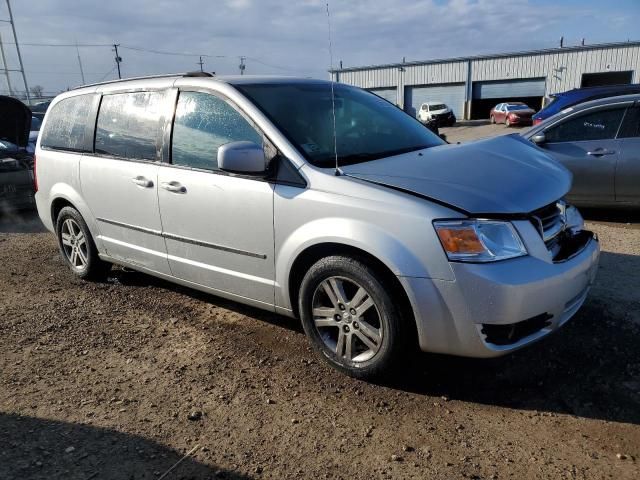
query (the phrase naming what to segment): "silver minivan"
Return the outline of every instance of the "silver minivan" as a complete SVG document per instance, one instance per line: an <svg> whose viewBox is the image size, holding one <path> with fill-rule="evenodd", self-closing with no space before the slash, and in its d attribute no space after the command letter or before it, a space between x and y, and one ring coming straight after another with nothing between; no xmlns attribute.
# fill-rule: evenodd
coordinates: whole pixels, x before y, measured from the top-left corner
<svg viewBox="0 0 640 480"><path fill-rule="evenodd" d="M414 346L424 351L487 358L510 352L548 335L569 320L583 304L598 267L599 245L593 234L585 229L579 212L562 199L571 187L571 173L529 142L515 135L450 146L414 119L378 96L354 87L317 80L262 77L216 77L188 74L123 81L83 87L57 96L46 114L36 150L37 207L43 223L56 234L64 261L80 278L101 279L115 263L207 292L300 319L313 347L334 367L360 378L380 377L400 365Z"/></svg>

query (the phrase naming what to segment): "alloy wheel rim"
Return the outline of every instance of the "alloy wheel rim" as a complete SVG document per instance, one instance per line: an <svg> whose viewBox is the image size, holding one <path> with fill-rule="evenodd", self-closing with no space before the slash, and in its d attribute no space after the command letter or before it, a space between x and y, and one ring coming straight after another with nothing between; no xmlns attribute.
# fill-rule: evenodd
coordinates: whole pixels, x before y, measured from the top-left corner
<svg viewBox="0 0 640 480"><path fill-rule="evenodd" d="M79 225L75 220L68 218L63 223L61 230L61 240L64 252L67 259L73 268L80 270L86 268L88 261L88 247L85 235Z"/></svg>
<svg viewBox="0 0 640 480"><path fill-rule="evenodd" d="M314 293L312 303L312 311L314 326L326 348L334 354L338 359L352 363L361 363L372 359L379 351L382 345L384 330L379 310L373 299L366 289L353 280L334 276L323 280L317 287Z"/></svg>

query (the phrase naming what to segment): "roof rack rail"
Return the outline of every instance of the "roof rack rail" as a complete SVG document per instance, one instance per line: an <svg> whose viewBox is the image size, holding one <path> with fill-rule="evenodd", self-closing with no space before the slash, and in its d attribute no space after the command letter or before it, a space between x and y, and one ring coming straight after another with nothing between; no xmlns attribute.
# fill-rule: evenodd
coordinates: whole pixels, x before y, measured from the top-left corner
<svg viewBox="0 0 640 480"><path fill-rule="evenodd" d="M212 77L215 75L213 74L208 72L200 71L191 71L193 72L188 72L184 74L183 73L183 77Z"/></svg>
<svg viewBox="0 0 640 480"><path fill-rule="evenodd" d="M193 71L195 72L163 74L144 76L126 78L81 85L73 88L72 90L75 90L81 88L110 84L136 80L153 79L158 78L181 77L213 77L214 75L208 72Z"/></svg>

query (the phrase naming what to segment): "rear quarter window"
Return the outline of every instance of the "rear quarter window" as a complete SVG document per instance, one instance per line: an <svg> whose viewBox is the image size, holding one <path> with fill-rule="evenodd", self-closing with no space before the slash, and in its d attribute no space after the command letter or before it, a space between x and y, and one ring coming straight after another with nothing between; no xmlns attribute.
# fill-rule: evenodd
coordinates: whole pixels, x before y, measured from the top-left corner
<svg viewBox="0 0 640 480"><path fill-rule="evenodd" d="M111 94L103 96L98 116L95 140L95 153L137 160L159 160L161 145L161 138L166 102L165 92L156 91L152 92L140 92Z"/></svg>
<svg viewBox="0 0 640 480"><path fill-rule="evenodd" d="M80 152L85 150L85 132L94 96L93 94L76 96L67 98L60 101L53 106L48 113L44 129L41 133L42 137L41 144L42 148L73 151Z"/></svg>

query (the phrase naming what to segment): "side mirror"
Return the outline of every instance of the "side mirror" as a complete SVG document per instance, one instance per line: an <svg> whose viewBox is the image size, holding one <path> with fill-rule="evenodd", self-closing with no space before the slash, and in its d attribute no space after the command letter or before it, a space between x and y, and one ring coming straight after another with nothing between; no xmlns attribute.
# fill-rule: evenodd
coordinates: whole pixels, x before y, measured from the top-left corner
<svg viewBox="0 0 640 480"><path fill-rule="evenodd" d="M218 166L221 170L234 173L257 174L266 172L266 161L263 147L253 142L247 141L237 141L228 143L221 146L218 150L217 157Z"/></svg>
<svg viewBox="0 0 640 480"><path fill-rule="evenodd" d="M544 133L540 132L531 137L531 141L537 145L540 145L545 143L546 141L546 137Z"/></svg>

